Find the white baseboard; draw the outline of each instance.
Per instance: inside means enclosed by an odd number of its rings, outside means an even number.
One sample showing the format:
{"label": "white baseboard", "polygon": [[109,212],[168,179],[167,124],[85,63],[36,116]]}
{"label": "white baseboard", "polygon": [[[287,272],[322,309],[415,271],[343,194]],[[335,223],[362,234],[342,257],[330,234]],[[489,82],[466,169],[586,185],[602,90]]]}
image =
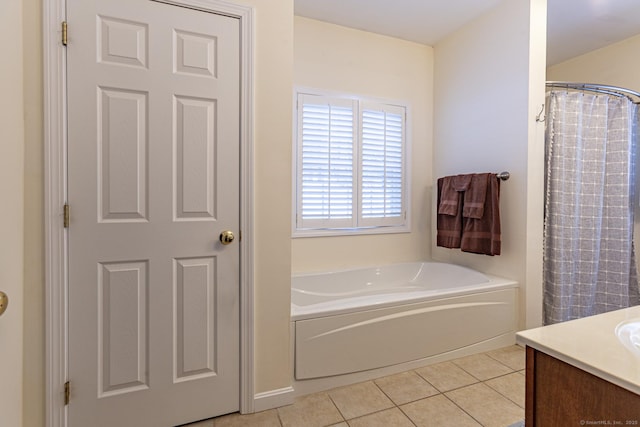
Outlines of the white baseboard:
{"label": "white baseboard", "polygon": [[294,400],[294,390],[292,386],[255,394],[254,399],[254,412],[260,412],[266,410],[288,405],[293,404]]}

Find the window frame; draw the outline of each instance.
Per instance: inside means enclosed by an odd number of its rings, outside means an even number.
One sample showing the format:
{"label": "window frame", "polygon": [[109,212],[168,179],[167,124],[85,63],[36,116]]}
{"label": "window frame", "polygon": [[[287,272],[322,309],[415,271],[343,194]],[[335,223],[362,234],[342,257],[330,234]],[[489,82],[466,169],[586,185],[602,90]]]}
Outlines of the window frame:
{"label": "window frame", "polygon": [[[403,233],[411,233],[411,172],[410,168],[411,150],[411,117],[409,103],[308,88],[297,87],[294,91],[293,126],[292,191],[292,238],[311,237]],[[354,144],[352,160],[353,164],[352,213],[351,224],[345,227],[344,222],[338,226],[324,225],[332,220],[307,221],[306,226],[302,221],[302,179],[301,175],[302,167],[302,100],[306,95],[335,101],[337,105],[353,104],[353,124]],[[404,115],[402,126],[403,139],[402,144],[402,161],[401,196],[402,212],[400,218],[363,218],[362,208],[362,158],[363,134],[362,129],[363,113],[365,109],[383,110],[392,112],[402,111]]]}

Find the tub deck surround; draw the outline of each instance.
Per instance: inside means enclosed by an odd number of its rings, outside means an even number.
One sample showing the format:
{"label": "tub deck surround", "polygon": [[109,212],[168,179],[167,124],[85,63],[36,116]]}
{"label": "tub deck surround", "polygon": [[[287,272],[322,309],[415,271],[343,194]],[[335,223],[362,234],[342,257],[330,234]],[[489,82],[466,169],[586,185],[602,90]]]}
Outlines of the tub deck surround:
{"label": "tub deck surround", "polygon": [[517,282],[483,274],[463,267],[443,263],[425,262],[400,264],[374,268],[294,276],[292,282],[292,329],[295,366],[295,389],[310,392],[346,384],[351,377],[354,381],[387,375],[394,370],[406,369],[505,346],[515,343],[516,320]]}
{"label": "tub deck surround", "polygon": [[452,264],[436,262],[416,262],[389,265],[377,267],[293,275],[292,279],[291,314],[294,321],[365,310],[375,307],[382,308],[409,301],[414,302],[475,293],[482,291],[516,288],[519,284],[512,280],[489,275],[464,267]]}

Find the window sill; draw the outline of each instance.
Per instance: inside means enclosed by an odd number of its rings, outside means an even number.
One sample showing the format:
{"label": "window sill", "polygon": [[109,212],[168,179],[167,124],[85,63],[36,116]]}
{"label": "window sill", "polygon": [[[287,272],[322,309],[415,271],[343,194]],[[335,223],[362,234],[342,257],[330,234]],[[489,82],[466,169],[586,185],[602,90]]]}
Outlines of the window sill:
{"label": "window sill", "polygon": [[347,236],[369,235],[384,234],[393,234],[410,233],[411,231],[408,225],[402,226],[371,227],[351,228],[321,229],[294,229],[292,232],[292,238],[330,237]]}

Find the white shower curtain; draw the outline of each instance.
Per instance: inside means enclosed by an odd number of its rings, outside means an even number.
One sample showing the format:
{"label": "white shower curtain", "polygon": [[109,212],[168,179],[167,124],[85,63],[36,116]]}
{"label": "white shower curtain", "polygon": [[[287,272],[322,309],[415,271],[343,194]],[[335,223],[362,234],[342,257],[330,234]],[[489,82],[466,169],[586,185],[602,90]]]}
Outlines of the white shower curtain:
{"label": "white shower curtain", "polygon": [[637,122],[637,106],[624,97],[579,92],[551,91],[547,96],[548,107],[546,145],[547,165],[544,250],[544,313],[545,325],[583,317],[640,304],[640,299],[633,244],[635,130]]}

